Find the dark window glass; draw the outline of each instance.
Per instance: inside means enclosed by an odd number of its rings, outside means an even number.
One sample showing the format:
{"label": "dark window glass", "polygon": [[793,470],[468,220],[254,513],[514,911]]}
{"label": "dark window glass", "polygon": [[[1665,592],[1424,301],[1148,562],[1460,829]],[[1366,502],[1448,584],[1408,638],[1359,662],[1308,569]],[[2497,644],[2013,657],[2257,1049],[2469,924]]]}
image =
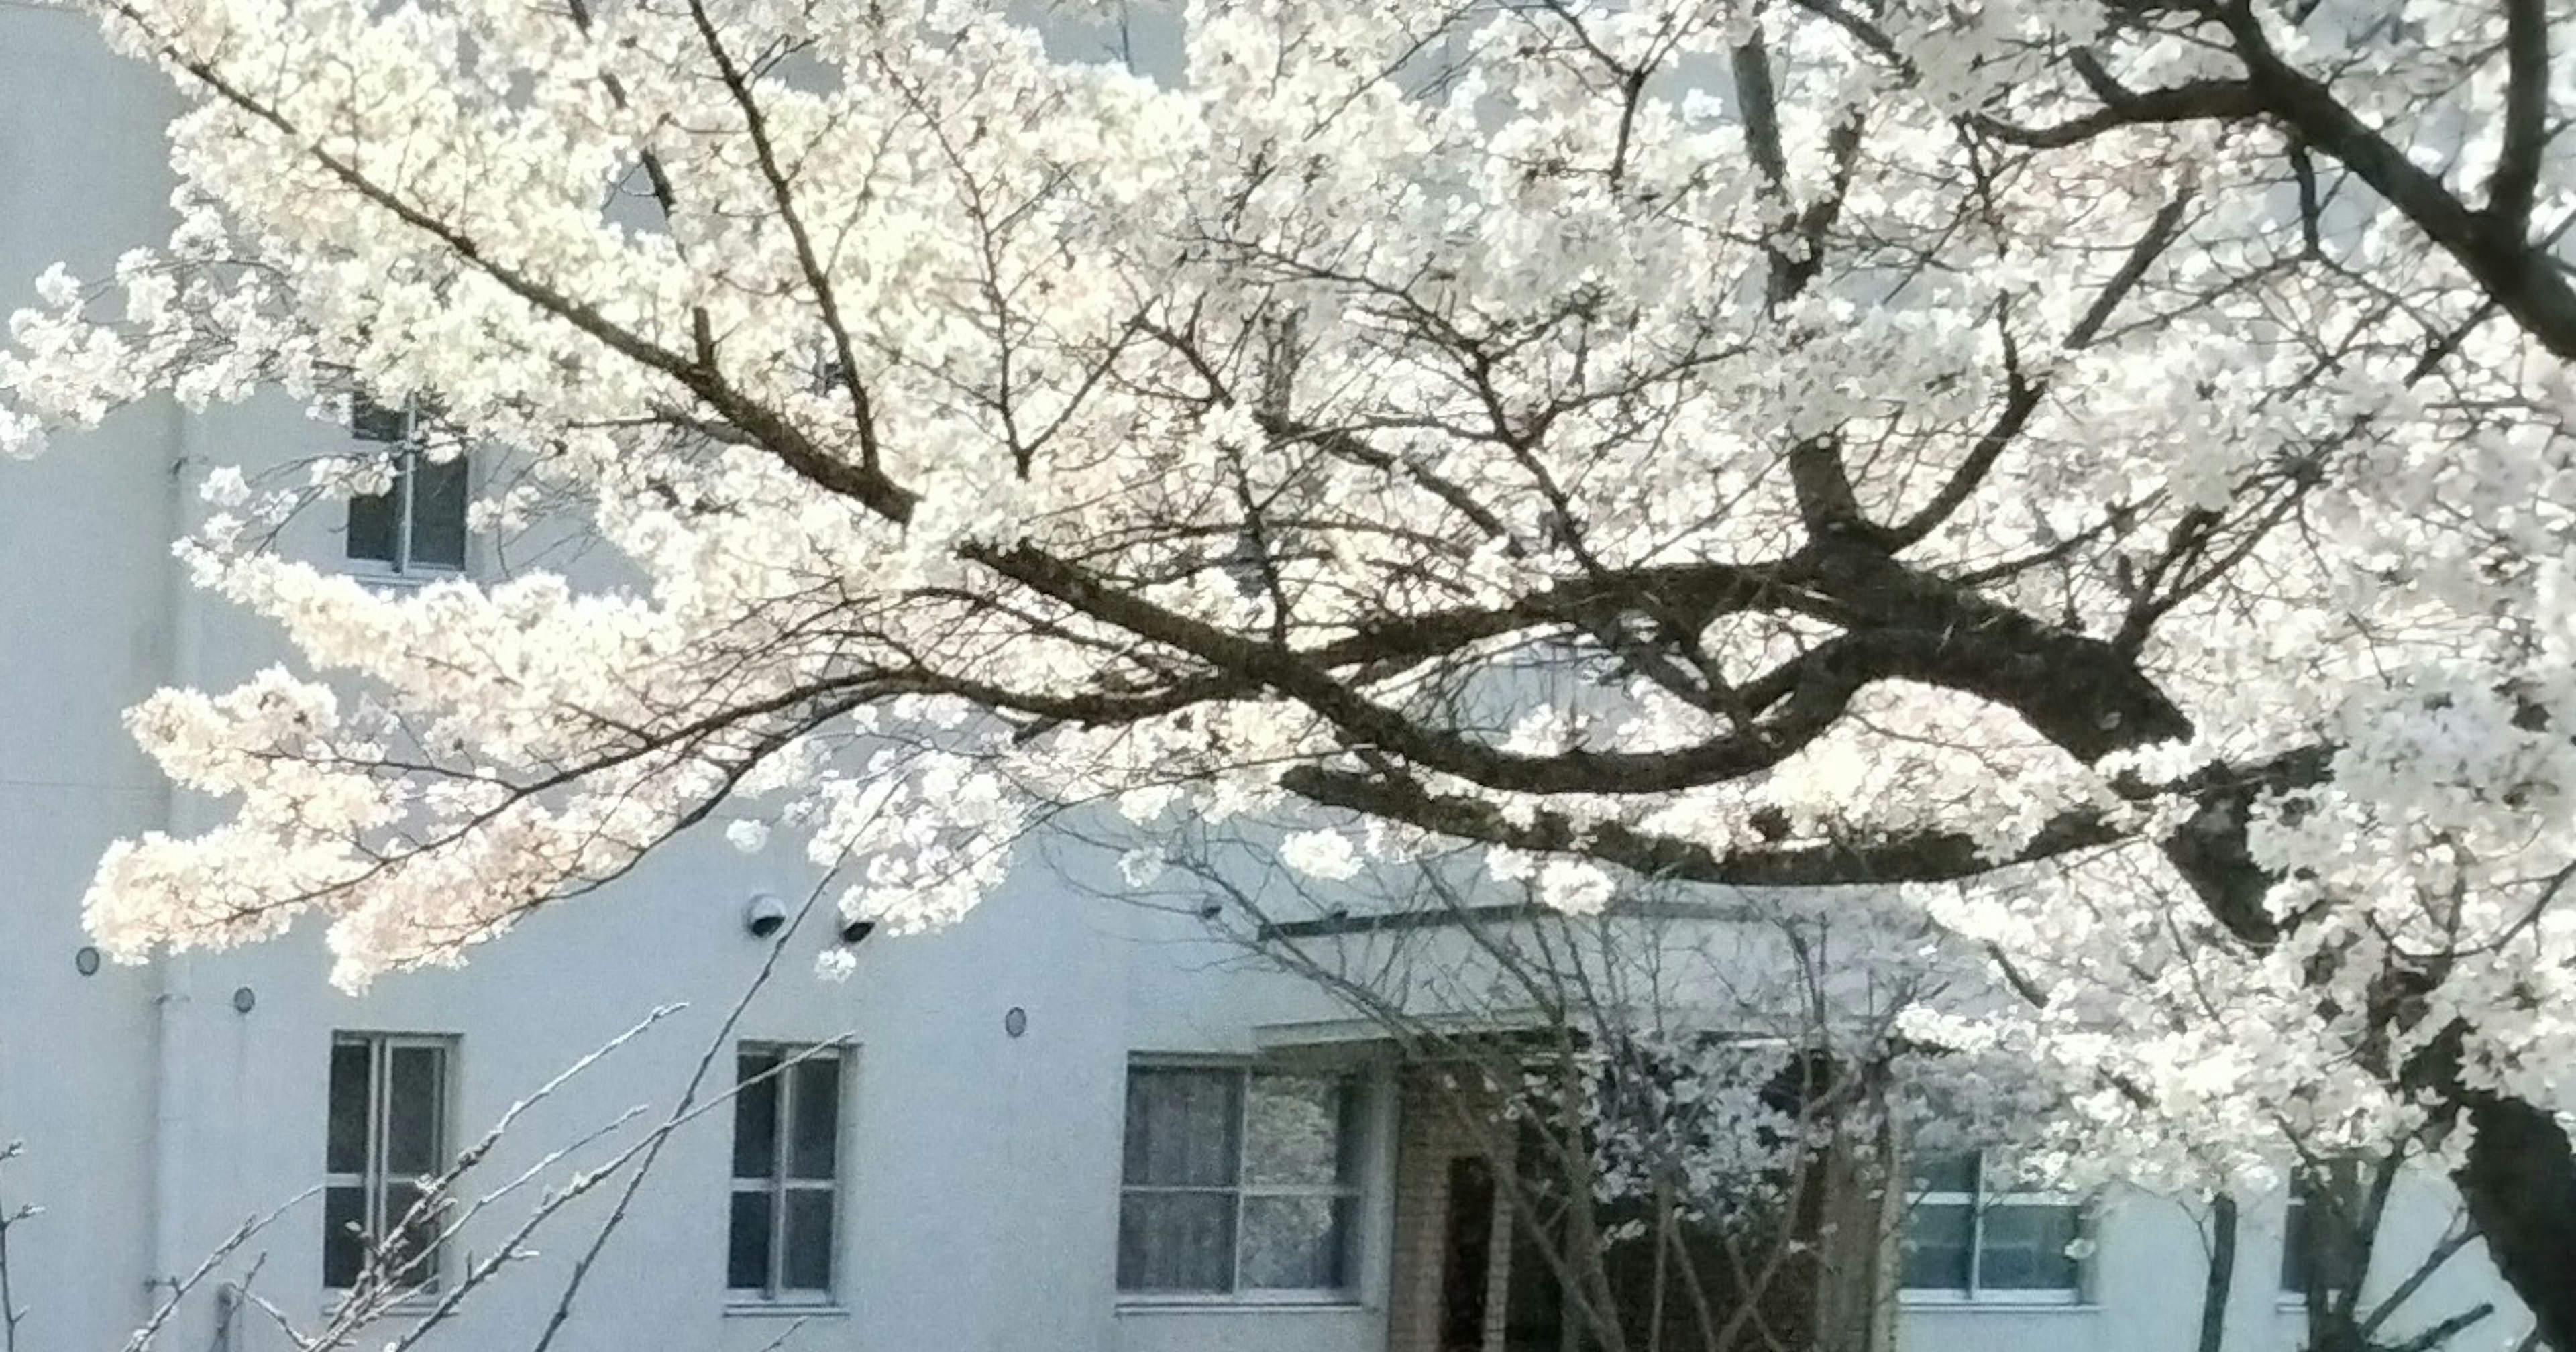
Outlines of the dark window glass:
{"label": "dark window glass", "polygon": [[423,1204],[424,1190],[411,1183],[396,1182],[386,1185],[382,1212],[385,1231],[392,1239],[383,1258],[388,1281],[396,1287],[425,1287],[433,1283],[436,1273],[435,1255],[438,1226],[438,1207]]}
{"label": "dark window glass", "polygon": [[364,1228],[366,1189],[361,1186],[331,1186],[325,1190],[323,1261],[324,1283],[327,1288],[344,1290],[354,1286],[362,1269],[368,1242],[361,1232]]}
{"label": "dark window glass", "polygon": [[816,1292],[830,1289],[834,1196],[829,1189],[797,1189],[785,1193],[786,1205],[783,1270],[780,1282],[781,1289]]}
{"label": "dark window glass", "polygon": [[1980,1287],[1991,1290],[2071,1290],[2077,1286],[2077,1262],[2067,1251],[2079,1236],[2079,1209],[2057,1204],[2017,1205],[1990,1205],[1984,1214],[1979,1273]]}
{"label": "dark window glass", "polygon": [[412,525],[409,566],[462,569],[465,563],[467,539],[466,516],[469,499],[467,458],[460,452],[441,463],[419,454],[410,462]]}
{"label": "dark window glass", "polygon": [[397,516],[397,495],[401,486],[398,481],[395,489],[383,493],[352,497],[348,503],[345,543],[347,555],[350,559],[393,564],[398,561],[399,547]]}
{"label": "dark window glass", "polygon": [[1912,1206],[1903,1243],[1903,1286],[1908,1289],[1968,1291],[1974,1236],[1972,1206],[1967,1203],[1919,1203]]}
{"label": "dark window glass", "polygon": [[809,1058],[794,1067],[793,1120],[790,1142],[790,1178],[825,1181],[834,1177],[838,1142],[839,1058],[826,1054]]}
{"label": "dark window glass", "polygon": [[777,1131],[782,1078],[777,1072],[781,1059],[775,1052],[743,1052],[738,1061],[739,1088],[736,1100],[732,1172],[735,1179],[768,1179],[776,1173]]}
{"label": "dark window glass", "polygon": [[331,1049],[326,1137],[326,1171],[335,1174],[361,1174],[366,1171],[369,1104],[371,1081],[371,1045],[363,1042],[336,1042]]}
{"label": "dark window glass", "polygon": [[389,1178],[416,1178],[435,1174],[441,1170],[441,1119],[443,1111],[443,1048],[399,1045],[389,1049],[385,1110],[386,1151],[384,1167]]}
{"label": "dark window glass", "polygon": [[2303,1198],[2294,1196],[2286,1213],[2279,1271],[2279,1287],[2285,1293],[2304,1295],[2308,1288],[2312,1259],[2314,1221],[2311,1208]]}
{"label": "dark window glass", "polygon": [[383,443],[396,443],[404,441],[409,432],[410,418],[405,407],[382,405],[362,394],[353,397],[351,409],[352,436],[358,440]]}
{"label": "dark window glass", "polygon": [[763,1290],[767,1284],[772,1216],[772,1199],[769,1193],[761,1191],[737,1191],[732,1194],[728,1233],[728,1287],[737,1290]]}

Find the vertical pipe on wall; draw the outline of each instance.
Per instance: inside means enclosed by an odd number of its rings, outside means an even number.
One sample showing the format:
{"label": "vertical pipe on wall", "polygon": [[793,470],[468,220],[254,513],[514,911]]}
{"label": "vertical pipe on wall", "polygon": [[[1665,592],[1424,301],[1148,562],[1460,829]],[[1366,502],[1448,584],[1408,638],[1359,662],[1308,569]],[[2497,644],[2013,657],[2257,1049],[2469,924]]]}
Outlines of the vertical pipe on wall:
{"label": "vertical pipe on wall", "polygon": [[[147,1309],[176,1296],[181,1274],[194,1266],[182,1249],[188,1236],[186,1200],[190,1022],[195,960],[187,955],[164,952],[156,958],[153,1175],[151,1272],[146,1277]],[[193,485],[196,481],[198,421],[165,398],[158,411],[167,419],[170,468],[164,525],[167,538],[174,543],[194,527]],[[184,686],[199,683],[199,641],[186,570],[165,551],[162,630],[170,636],[165,684]],[[164,777],[161,782],[163,825],[173,835],[193,834],[199,812]]]}

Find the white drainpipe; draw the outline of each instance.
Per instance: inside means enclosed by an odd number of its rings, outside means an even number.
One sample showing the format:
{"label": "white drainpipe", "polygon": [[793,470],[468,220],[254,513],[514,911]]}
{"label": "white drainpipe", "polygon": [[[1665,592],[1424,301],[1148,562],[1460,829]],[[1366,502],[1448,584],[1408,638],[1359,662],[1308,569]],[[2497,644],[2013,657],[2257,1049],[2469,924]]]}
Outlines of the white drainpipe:
{"label": "white drainpipe", "polygon": [[[195,959],[166,952],[156,960],[156,1046],[151,1270],[145,1277],[149,1309],[172,1296],[180,1279],[205,1257],[181,1252],[187,1241],[187,1104]],[[192,618],[191,587],[177,559],[165,559],[164,620],[171,634],[167,683],[192,686],[200,680],[198,629]],[[198,420],[169,404],[172,433],[167,443],[176,453],[171,464],[166,535],[173,542],[192,528],[196,517],[190,471],[198,462]],[[175,836],[194,832],[200,812],[185,802],[165,778],[161,785],[163,827]]]}

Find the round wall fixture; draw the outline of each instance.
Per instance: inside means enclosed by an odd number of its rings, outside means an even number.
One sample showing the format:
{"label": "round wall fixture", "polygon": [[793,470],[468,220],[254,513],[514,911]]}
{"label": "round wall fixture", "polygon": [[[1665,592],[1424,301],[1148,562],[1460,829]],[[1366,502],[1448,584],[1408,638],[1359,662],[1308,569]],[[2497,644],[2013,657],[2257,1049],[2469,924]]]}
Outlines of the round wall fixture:
{"label": "round wall fixture", "polygon": [[773,893],[754,893],[745,903],[742,924],[754,938],[769,938],[777,934],[784,926],[789,917],[785,903]]}
{"label": "round wall fixture", "polygon": [[81,946],[74,955],[74,964],[78,973],[84,977],[95,975],[100,969],[102,960],[99,950],[93,946]]}
{"label": "round wall fixture", "polygon": [[246,1015],[252,1011],[256,1004],[256,995],[252,988],[245,986],[237,988],[232,995],[231,1003],[236,1012]]}
{"label": "round wall fixture", "polygon": [[1027,1014],[1024,1008],[1015,1006],[1006,1011],[1003,1021],[1003,1026],[1007,1036],[1015,1039],[1020,1037],[1025,1033],[1027,1026]]}

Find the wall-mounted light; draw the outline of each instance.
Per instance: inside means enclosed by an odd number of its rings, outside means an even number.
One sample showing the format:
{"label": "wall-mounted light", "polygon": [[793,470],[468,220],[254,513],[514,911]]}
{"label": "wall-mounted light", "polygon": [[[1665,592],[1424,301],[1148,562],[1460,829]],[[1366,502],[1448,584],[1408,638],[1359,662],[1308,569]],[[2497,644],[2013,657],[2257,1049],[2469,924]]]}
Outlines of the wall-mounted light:
{"label": "wall-mounted light", "polygon": [[238,1014],[248,1015],[254,1009],[257,999],[255,992],[248,986],[237,987],[232,995],[231,1005]]}
{"label": "wall-mounted light", "polygon": [[1006,1036],[1016,1039],[1025,1033],[1027,1026],[1027,1013],[1023,1007],[1013,1006],[1006,1011],[1003,1020],[1003,1025]]}
{"label": "wall-mounted light", "polygon": [[74,965],[77,972],[84,977],[93,976],[100,970],[102,958],[99,950],[93,946],[83,946],[76,950],[74,957]]}
{"label": "wall-mounted light", "polygon": [[775,935],[782,929],[789,917],[784,901],[772,893],[754,893],[746,902],[742,917],[743,926],[753,937],[766,939]]}

